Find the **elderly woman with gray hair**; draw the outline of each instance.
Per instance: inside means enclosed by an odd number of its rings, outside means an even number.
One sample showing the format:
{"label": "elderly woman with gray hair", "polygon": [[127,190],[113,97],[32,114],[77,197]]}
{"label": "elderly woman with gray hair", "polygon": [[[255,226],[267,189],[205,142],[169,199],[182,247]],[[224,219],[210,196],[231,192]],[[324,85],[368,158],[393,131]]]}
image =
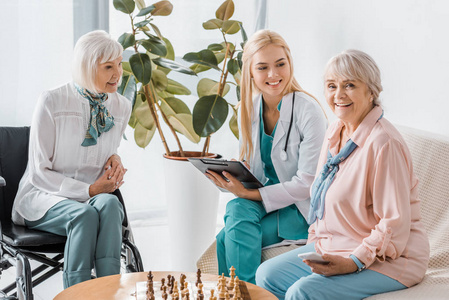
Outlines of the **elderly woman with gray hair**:
{"label": "elderly woman with gray hair", "polygon": [[63,283],[65,288],[91,278],[91,270],[95,267],[97,277],[120,273],[121,226],[124,215],[123,208],[117,197],[111,194],[123,184],[123,177],[126,171],[116,153],[131,112],[130,102],[116,92],[123,72],[121,63],[123,50],[122,46],[104,31],[94,31],[81,36],[74,49],[73,70],[73,81],[55,89],[44,92],[38,100],[31,125],[28,165],[19,185],[12,213],[13,221],[17,224],[67,237],[64,255]]}
{"label": "elderly woman with gray hair", "polygon": [[[377,294],[406,288],[419,283],[425,274],[429,258],[429,242],[420,218],[420,206],[418,196],[418,180],[414,174],[411,156],[406,144],[398,131],[385,117],[378,98],[381,91],[380,72],[374,60],[362,51],[348,50],[332,58],[328,63],[325,73],[325,96],[329,106],[338,119],[328,130],[322,149],[315,179],[311,191],[311,203],[308,221],[310,225],[307,245],[269,260],[260,266],[256,274],[256,283],[272,292],[280,299],[360,299]],[[303,256],[307,253],[318,257]]]}

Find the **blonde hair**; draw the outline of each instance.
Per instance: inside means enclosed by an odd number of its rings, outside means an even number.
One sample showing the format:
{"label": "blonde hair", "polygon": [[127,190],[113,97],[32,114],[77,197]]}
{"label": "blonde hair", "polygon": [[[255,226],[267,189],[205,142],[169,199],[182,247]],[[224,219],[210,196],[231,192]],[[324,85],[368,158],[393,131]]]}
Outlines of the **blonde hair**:
{"label": "blonde hair", "polygon": [[253,153],[253,144],[251,132],[252,119],[253,115],[253,98],[255,93],[260,93],[260,91],[251,80],[251,67],[253,56],[260,50],[266,46],[271,44],[282,47],[284,49],[290,68],[290,77],[283,92],[283,95],[297,91],[302,92],[312,97],[319,103],[312,95],[303,90],[295,78],[291,54],[290,49],[285,41],[278,33],[268,30],[260,30],[255,33],[246,43],[244,47],[242,59],[243,61],[242,69],[241,86],[240,117],[241,139],[240,155],[239,156],[240,160],[244,159],[249,160]]}
{"label": "blonde hair", "polygon": [[121,56],[123,52],[123,46],[115,40],[106,32],[102,30],[97,30],[88,33],[80,37],[75,46],[74,51],[72,65],[72,73],[73,81],[82,87],[87,89],[92,92],[98,93],[95,86],[95,78],[98,64],[99,64],[114,60]]}
{"label": "blonde hair", "polygon": [[381,76],[379,68],[373,58],[364,52],[359,50],[349,49],[331,58],[327,64],[325,70],[325,77],[332,75],[341,78],[361,81],[367,85],[373,96],[373,104],[380,106],[379,94],[383,89],[381,83]]}

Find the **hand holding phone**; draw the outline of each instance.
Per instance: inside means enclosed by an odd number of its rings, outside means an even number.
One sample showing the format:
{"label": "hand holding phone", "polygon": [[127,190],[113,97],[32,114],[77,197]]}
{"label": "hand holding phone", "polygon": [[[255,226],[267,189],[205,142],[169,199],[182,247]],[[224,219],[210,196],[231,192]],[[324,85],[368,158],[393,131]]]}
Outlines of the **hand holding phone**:
{"label": "hand holding phone", "polygon": [[314,263],[318,263],[325,264],[329,263],[329,261],[325,261],[322,257],[322,256],[315,252],[308,252],[306,253],[302,253],[298,254],[298,257],[304,260],[309,260]]}

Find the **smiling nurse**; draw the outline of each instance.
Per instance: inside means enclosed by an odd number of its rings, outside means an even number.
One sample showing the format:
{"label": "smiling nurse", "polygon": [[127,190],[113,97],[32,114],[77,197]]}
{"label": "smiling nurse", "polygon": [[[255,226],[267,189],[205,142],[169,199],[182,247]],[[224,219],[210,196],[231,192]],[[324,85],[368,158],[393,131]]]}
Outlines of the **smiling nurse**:
{"label": "smiling nurse", "polygon": [[230,180],[226,181],[218,174],[209,171],[209,177],[216,185],[233,193],[237,197],[227,204],[225,216],[225,227],[217,236],[217,253],[219,265],[219,273],[229,274],[229,267],[234,266],[240,279],[254,283],[256,270],[260,263],[262,247],[288,240],[301,240],[305,244],[308,226],[306,222],[310,200],[310,189],[326,127],[326,118],[318,102],[309,94],[302,89],[294,77],[292,60],[289,47],[279,34],[268,30],[263,30],[254,34],[247,42],[244,48],[241,87],[240,142],[240,160],[246,160],[255,176],[263,183],[264,187],[257,189],[247,189],[237,180],[229,174],[222,174]]}

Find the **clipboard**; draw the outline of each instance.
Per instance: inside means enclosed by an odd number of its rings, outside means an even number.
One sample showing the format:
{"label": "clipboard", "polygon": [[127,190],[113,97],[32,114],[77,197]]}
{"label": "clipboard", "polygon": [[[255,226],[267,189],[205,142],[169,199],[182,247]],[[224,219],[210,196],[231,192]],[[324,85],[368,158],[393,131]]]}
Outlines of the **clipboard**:
{"label": "clipboard", "polygon": [[[242,183],[245,188],[251,189],[255,189],[260,188],[264,186],[251,172],[242,162],[238,161],[232,161],[220,159],[198,158],[188,158],[188,161],[193,164],[196,168],[204,174],[208,170],[210,170],[220,174],[224,171],[228,172]],[[220,188],[219,189],[223,191],[228,192],[228,191]]]}

